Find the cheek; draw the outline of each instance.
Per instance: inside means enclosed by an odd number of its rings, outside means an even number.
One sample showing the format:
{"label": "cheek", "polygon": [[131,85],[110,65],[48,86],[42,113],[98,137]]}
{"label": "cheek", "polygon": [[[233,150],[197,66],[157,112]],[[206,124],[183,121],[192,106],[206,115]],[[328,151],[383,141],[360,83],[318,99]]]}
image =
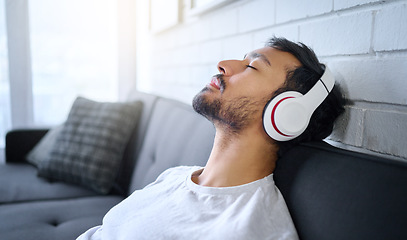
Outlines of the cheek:
{"label": "cheek", "polygon": [[249,97],[256,101],[261,100],[266,98],[269,99],[275,91],[281,87],[285,81],[285,76],[283,73],[272,71],[260,74],[256,74],[256,75],[252,73],[242,74],[238,77],[232,78],[226,83],[226,90],[223,94],[223,96],[228,98],[241,97]]}
{"label": "cheek", "polygon": [[252,86],[248,86],[245,90],[247,94],[247,96],[251,97],[254,101],[264,101],[264,99],[268,99],[267,100],[270,98],[277,88],[276,87],[264,84],[259,84],[261,85]]}
{"label": "cheek", "polygon": [[235,79],[235,81],[231,80],[229,86],[227,86],[227,88],[231,94],[243,96],[248,97],[253,96],[257,96],[262,87],[261,81],[252,76],[248,75],[249,76],[243,76],[239,79]]}

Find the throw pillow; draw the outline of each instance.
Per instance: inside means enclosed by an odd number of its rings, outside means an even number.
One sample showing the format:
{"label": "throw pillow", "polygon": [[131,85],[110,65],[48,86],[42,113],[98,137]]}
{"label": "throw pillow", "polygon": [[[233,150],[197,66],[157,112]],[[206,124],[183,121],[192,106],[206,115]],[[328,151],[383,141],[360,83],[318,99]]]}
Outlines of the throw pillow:
{"label": "throw pillow", "polygon": [[59,126],[50,129],[45,135],[34,147],[28,154],[25,159],[30,163],[35,166],[38,166],[40,162],[48,157],[56,140],[57,137],[60,133],[62,129],[63,125],[59,125]]}
{"label": "throw pillow", "polygon": [[80,97],[75,100],[67,119],[56,140],[48,157],[41,161],[38,166],[38,172],[39,176],[49,178],[53,180],[61,180],[82,185],[102,194],[107,194],[112,187],[119,169],[125,147],[141,114],[142,102],[124,103],[106,103],[97,102]]}

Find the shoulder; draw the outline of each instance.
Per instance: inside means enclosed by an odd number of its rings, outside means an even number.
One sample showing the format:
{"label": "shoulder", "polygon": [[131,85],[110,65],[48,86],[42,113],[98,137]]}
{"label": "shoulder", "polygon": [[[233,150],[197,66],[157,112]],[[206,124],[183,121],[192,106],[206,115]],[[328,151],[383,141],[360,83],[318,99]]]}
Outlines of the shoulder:
{"label": "shoulder", "polygon": [[265,203],[264,202],[265,209],[268,209],[268,217],[264,220],[267,221],[270,227],[273,231],[272,232],[276,233],[280,236],[284,236],[285,237],[280,239],[298,239],[297,233],[289,211],[284,198],[276,185],[271,188]]}

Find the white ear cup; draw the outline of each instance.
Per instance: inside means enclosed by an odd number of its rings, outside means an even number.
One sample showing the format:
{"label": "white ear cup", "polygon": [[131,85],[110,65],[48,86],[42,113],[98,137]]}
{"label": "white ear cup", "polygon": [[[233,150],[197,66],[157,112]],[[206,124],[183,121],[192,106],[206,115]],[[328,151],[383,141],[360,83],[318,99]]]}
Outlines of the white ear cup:
{"label": "white ear cup", "polygon": [[266,106],[263,115],[263,126],[267,134],[272,138],[278,141],[287,141],[292,139],[296,137],[302,133],[307,126],[309,121],[307,116],[309,114],[305,106],[301,104],[298,100],[303,96],[301,93],[293,91],[289,91],[281,94],[272,99]]}
{"label": "white ear cup", "polygon": [[307,94],[303,95],[301,93],[293,91],[288,91],[280,94],[267,103],[263,112],[263,127],[267,134],[276,141],[287,141],[297,137],[304,132],[308,125],[311,117],[316,108],[322,103],[334,86],[335,81],[329,69],[326,67],[324,74],[311,89]]}

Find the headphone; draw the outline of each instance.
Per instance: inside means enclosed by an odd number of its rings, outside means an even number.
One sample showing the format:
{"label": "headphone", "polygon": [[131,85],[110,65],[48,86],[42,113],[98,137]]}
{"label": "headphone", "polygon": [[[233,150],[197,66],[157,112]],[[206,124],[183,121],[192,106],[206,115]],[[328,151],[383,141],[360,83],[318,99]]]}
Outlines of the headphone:
{"label": "headphone", "polygon": [[334,86],[335,82],[334,78],[327,66],[322,76],[312,88],[304,95],[295,91],[289,91],[281,93],[269,101],[266,105],[263,112],[263,125],[264,129],[269,136],[275,140],[280,141],[287,141],[295,138],[304,132],[309,123],[311,117],[316,108],[321,104],[332,90]]}

